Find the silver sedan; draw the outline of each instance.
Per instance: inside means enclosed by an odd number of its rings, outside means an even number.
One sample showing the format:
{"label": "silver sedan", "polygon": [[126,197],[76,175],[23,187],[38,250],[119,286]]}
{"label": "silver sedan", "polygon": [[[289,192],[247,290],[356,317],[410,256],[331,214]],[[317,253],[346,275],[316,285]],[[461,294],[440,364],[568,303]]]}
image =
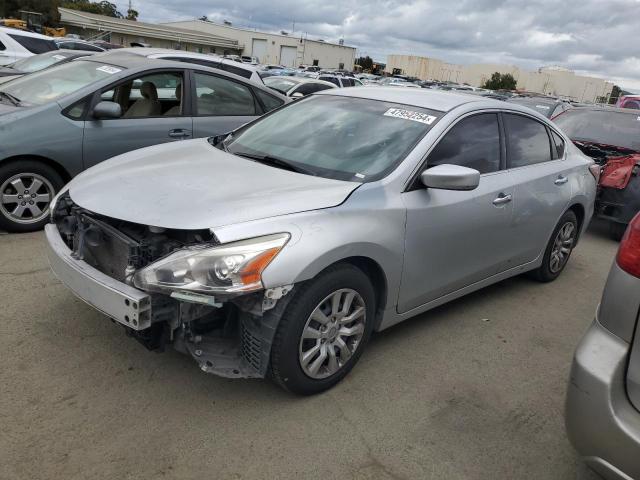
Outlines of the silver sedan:
{"label": "silver sedan", "polygon": [[130,152],[93,167],[75,178],[56,199],[51,222],[46,228],[51,265],[58,276],[76,295],[111,317],[148,348],[161,349],[169,344],[193,357],[203,371],[229,377],[270,377],[287,390],[302,394],[318,393],[338,383],[357,363],[371,334],[495,282],[526,272],[542,282],[558,278],[592,215],[598,170],[548,119],[524,107],[456,93],[379,87],[326,90],[276,110],[226,136],[167,144]]}

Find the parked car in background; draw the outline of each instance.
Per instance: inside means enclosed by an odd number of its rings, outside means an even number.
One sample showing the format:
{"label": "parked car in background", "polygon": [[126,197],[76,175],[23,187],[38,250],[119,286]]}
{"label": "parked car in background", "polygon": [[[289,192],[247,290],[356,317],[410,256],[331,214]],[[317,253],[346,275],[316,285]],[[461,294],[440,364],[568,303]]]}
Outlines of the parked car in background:
{"label": "parked car in background", "polygon": [[338,87],[344,88],[348,87],[361,86],[365,85],[361,81],[355,78],[341,75],[319,74],[316,79],[331,83]]}
{"label": "parked car in background", "polygon": [[640,109],[640,95],[627,95],[625,96],[621,96],[617,101],[615,106],[620,108],[635,109]]}
{"label": "parked car in background", "polygon": [[333,83],[311,78],[280,76],[272,76],[264,78],[264,82],[266,86],[282,94],[292,98],[300,98],[313,93],[338,87]]}
{"label": "parked car in background", "polygon": [[287,98],[262,85],[226,72],[190,63],[151,59],[140,56],[115,51],[108,54],[98,54],[30,74],[0,85],[0,228],[11,231],[31,231],[41,228],[46,222],[50,202],[56,192],[68,181],[83,170],[113,156],[149,145],[226,133],[287,102]]}
{"label": "parked car in background", "polygon": [[637,456],[640,451],[640,328],[638,324],[638,313],[640,309],[640,215],[636,215],[629,225],[609,274],[595,318],[576,349],[568,385],[565,415],[569,439],[587,464],[606,479],[640,479],[640,463]]}
{"label": "parked car in background", "polygon": [[628,224],[640,209],[640,123],[638,111],[634,110],[593,106],[572,108],[553,119],[556,123],[584,153],[592,157],[601,168],[595,215],[609,221],[611,238],[620,240]]}
{"label": "parked car in background", "polygon": [[251,56],[241,56],[242,63],[247,63],[253,65],[257,65],[259,64],[259,60],[257,57]]}
{"label": "parked car in background", "polygon": [[117,53],[132,54],[154,59],[163,59],[191,63],[222,70],[232,73],[261,84],[263,83],[257,68],[249,64],[235,61],[226,57],[222,57],[211,54],[205,54],[167,49],[134,47],[119,49]]}
{"label": "parked car in background", "polygon": [[100,47],[106,50],[119,49],[124,48],[122,45],[111,43],[104,40],[93,40],[88,42],[92,44]]}
{"label": "parked car in background", "polygon": [[52,38],[39,34],[23,30],[5,27],[0,27],[0,66],[10,64],[22,59],[38,54],[59,49]]}
{"label": "parked car in background", "polygon": [[77,58],[91,55],[93,53],[86,51],[60,50],[55,50],[48,52],[24,58],[18,61],[4,67],[0,67],[0,84],[23,75],[35,72],[71,61]]}
{"label": "parked car in background", "polygon": [[106,50],[104,47],[96,45],[93,43],[79,39],[66,37],[56,38],[54,40],[60,50],[61,49],[82,51],[97,52],[102,52]]}
{"label": "parked car in background", "polygon": [[528,107],[538,112],[548,118],[552,119],[572,107],[570,103],[552,97],[532,96],[518,96],[507,99],[506,101]]}
{"label": "parked car in background", "polygon": [[372,332],[381,330],[485,286],[527,271],[543,282],[559,277],[592,214],[596,183],[589,170],[594,161],[583,155],[553,123],[523,107],[472,96],[426,90],[378,87],[325,90],[287,105],[228,135],[142,149],[104,162],[76,177],[59,196],[46,229],[49,257],[54,272],[75,294],[125,327],[128,333],[153,350],[169,345],[193,357],[203,371],[228,377],[263,377],[267,375],[287,390],[302,394],[318,393],[338,383],[358,361]]}

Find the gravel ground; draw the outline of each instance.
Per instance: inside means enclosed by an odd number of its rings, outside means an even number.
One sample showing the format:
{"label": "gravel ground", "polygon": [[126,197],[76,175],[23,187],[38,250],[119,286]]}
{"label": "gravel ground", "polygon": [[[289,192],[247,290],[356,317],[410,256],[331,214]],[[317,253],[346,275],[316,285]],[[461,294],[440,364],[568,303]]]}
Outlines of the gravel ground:
{"label": "gravel ground", "polygon": [[522,277],[507,280],[375,335],[359,364],[339,386],[324,394],[308,398],[296,398],[261,380],[226,380],[201,373],[192,360],[173,351],[159,354],[148,352],[113,323],[72,296],[50,273],[43,249],[44,234],[0,235],[0,432],[0,479],[241,479],[264,478],[443,479],[493,479],[510,478],[559,479],[590,478],[566,438],[563,419],[564,394],[573,350],[592,318],[618,244],[608,239],[603,225],[594,224],[583,238],[563,275],[553,284],[539,284]]}

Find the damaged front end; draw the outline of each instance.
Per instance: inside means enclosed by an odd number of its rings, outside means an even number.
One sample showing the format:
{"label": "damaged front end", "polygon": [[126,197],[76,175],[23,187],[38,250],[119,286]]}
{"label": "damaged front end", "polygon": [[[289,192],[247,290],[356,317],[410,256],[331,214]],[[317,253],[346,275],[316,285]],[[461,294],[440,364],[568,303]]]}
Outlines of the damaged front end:
{"label": "damaged front end", "polygon": [[122,325],[127,333],[150,350],[161,352],[169,345],[193,357],[203,371],[225,377],[237,378],[264,377],[268,367],[272,341],[281,315],[291,296],[292,284],[270,289],[263,288],[260,274],[288,241],[288,234],[279,234],[222,245],[210,230],[189,231],[168,229],[122,221],[96,214],[76,205],[66,193],[57,200],[52,212],[52,225],[46,226],[50,261],[55,274],[78,296]]}

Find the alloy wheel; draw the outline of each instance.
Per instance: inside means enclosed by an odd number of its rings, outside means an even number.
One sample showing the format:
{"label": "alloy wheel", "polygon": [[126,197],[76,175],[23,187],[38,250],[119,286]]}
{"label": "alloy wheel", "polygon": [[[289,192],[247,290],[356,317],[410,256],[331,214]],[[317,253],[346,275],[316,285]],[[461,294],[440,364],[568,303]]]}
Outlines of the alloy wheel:
{"label": "alloy wheel", "polygon": [[365,331],[366,317],[366,305],[361,295],[353,289],[341,289],[332,293],[319,303],[308,318],[303,330],[299,345],[299,361],[303,371],[308,376],[315,379],[320,379],[328,377],[339,371],[348,361],[355,352],[360,344]]}
{"label": "alloy wheel", "polygon": [[31,173],[21,173],[8,178],[0,187],[0,211],[5,217],[14,222],[24,224],[37,223],[47,216],[50,203],[54,194],[54,189],[49,180],[39,174]]}
{"label": "alloy wheel", "polygon": [[567,222],[559,229],[554,241],[554,245],[550,257],[549,269],[553,273],[557,273],[562,270],[568,260],[575,241],[576,229],[574,222]]}

